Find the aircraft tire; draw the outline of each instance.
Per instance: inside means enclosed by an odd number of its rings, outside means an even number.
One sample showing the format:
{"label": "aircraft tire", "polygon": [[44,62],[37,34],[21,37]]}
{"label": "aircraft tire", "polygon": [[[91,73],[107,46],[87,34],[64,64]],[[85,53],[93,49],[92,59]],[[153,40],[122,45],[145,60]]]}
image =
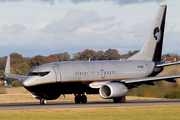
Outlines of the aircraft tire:
{"label": "aircraft tire", "polygon": [[126,99],[125,96],[120,99],[120,103],[125,103]]}
{"label": "aircraft tire", "polygon": [[81,101],[82,103],[86,103],[87,102],[87,98],[86,95],[82,95],[81,97]]}
{"label": "aircraft tire", "polygon": [[114,98],[113,101],[115,103],[119,103],[121,99],[119,98]]}
{"label": "aircraft tire", "polygon": [[41,105],[47,104],[47,100],[43,99],[41,99],[40,102]]}
{"label": "aircraft tire", "polygon": [[82,96],[78,95],[76,96],[75,97],[75,103],[79,104],[81,101],[81,97]]}

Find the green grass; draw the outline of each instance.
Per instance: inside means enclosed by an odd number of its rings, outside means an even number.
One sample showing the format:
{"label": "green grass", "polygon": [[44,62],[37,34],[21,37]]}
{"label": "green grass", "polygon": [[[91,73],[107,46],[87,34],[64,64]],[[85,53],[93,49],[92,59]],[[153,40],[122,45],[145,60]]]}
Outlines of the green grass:
{"label": "green grass", "polygon": [[13,119],[20,120],[24,119],[29,120],[39,119],[48,120],[50,119],[55,120],[59,119],[74,120],[80,119],[83,120],[93,120],[91,119],[100,120],[121,120],[119,119],[128,120],[143,120],[141,119],[148,120],[175,120],[179,120],[180,116],[179,111],[180,113],[180,105],[168,105],[166,106],[143,106],[129,107],[125,107],[105,108],[83,108],[63,109],[48,109],[28,110],[8,110],[0,111],[0,120],[3,119],[9,120]]}

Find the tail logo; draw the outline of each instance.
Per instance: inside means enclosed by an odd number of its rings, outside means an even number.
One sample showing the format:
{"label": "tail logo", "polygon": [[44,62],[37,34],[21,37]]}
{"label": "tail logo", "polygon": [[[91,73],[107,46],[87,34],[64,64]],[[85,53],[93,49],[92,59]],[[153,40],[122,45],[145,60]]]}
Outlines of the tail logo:
{"label": "tail logo", "polygon": [[161,36],[159,27],[156,27],[154,30],[153,34],[156,41],[157,40],[161,37],[159,36]]}

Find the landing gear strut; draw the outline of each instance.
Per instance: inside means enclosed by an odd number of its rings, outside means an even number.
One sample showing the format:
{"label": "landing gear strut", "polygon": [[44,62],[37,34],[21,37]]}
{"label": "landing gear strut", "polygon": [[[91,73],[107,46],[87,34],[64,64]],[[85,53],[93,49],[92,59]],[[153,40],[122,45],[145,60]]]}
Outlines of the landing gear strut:
{"label": "landing gear strut", "polygon": [[87,98],[86,95],[82,95],[82,96],[79,94],[75,96],[75,103],[78,103],[76,104],[81,103],[86,103],[87,102]]}
{"label": "landing gear strut", "polygon": [[40,99],[40,104],[42,105],[47,104],[47,100],[45,99]]}
{"label": "landing gear strut", "polygon": [[125,103],[126,100],[125,95],[124,97],[118,98],[114,98],[113,101],[115,103]]}

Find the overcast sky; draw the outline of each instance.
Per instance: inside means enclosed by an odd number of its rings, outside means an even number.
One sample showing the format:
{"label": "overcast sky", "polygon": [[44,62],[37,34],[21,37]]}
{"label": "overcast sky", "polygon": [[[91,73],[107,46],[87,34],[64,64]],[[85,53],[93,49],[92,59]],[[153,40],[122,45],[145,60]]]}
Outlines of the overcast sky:
{"label": "overcast sky", "polygon": [[132,51],[141,49],[143,45],[159,7],[159,3],[167,3],[168,7],[167,11],[165,33],[164,38],[163,53],[176,53],[180,54],[180,6],[180,0],[0,0],[0,57],[6,56],[11,53],[16,52],[21,54],[25,57],[32,57],[36,55],[42,55],[46,56],[53,54],[67,52],[72,56],[72,54],[87,49],[92,49],[96,51],[102,50],[104,51],[109,48],[116,49],[122,54]]}

